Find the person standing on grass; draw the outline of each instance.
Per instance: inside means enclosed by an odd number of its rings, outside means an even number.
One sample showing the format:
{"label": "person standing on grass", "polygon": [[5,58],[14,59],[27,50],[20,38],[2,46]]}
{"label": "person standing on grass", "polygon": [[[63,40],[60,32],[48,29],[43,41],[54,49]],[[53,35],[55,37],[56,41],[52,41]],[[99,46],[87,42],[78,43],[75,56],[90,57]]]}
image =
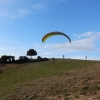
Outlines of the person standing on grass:
{"label": "person standing on grass", "polygon": [[64,56],[63,54],[63,58],[64,60]]}
{"label": "person standing on grass", "polygon": [[52,58],[52,62],[54,63],[55,62],[55,58]]}
{"label": "person standing on grass", "polygon": [[87,60],[87,56],[85,56],[86,61]]}

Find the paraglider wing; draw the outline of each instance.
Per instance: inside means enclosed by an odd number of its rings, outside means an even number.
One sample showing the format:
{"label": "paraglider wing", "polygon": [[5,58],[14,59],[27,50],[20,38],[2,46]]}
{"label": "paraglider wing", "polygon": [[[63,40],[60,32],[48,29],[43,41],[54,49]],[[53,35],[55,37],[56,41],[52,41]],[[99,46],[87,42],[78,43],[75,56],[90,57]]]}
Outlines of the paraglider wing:
{"label": "paraglider wing", "polygon": [[71,43],[71,39],[65,34],[61,32],[49,32],[51,33],[47,33],[42,39],[42,42],[45,42],[49,37],[57,35],[62,35],[68,38],[69,42],[70,43]]}

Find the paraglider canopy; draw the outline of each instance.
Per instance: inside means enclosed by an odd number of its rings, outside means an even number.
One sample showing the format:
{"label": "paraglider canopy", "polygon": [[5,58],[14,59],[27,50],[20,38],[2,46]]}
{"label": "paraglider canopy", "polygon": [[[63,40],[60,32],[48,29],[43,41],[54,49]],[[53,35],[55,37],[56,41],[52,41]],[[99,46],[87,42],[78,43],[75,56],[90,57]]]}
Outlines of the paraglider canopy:
{"label": "paraglider canopy", "polygon": [[65,34],[61,32],[55,31],[54,32],[50,32],[43,36],[42,41],[43,42],[45,42],[49,37],[57,35],[62,35],[66,37],[69,41],[69,43],[71,43],[71,39],[69,38],[70,37]]}

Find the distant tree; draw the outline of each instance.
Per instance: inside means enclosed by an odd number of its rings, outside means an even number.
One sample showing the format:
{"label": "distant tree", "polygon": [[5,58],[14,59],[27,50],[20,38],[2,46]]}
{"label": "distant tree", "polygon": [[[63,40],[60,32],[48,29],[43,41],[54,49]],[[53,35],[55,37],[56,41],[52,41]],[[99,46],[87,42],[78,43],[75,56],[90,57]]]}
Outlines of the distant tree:
{"label": "distant tree", "polygon": [[36,50],[32,49],[29,49],[27,52],[27,56],[31,56],[30,57],[32,60],[32,56],[38,55],[37,54]]}
{"label": "distant tree", "polygon": [[20,60],[24,58],[24,56],[20,56],[19,58]]}
{"label": "distant tree", "polygon": [[15,63],[15,56],[11,56],[12,60],[12,63]]}
{"label": "distant tree", "polygon": [[30,59],[28,57],[24,56],[20,56],[18,60],[15,61],[18,63],[26,63],[30,61]]}
{"label": "distant tree", "polygon": [[8,57],[7,55],[7,63],[14,63],[15,61],[15,56],[13,56],[9,55]]}
{"label": "distant tree", "polygon": [[12,56],[8,55],[10,56],[4,55],[2,56],[1,57],[1,63],[5,64],[8,63],[14,63],[15,62],[15,58],[16,57]]}
{"label": "distant tree", "polygon": [[2,64],[6,64],[7,62],[8,56],[7,55],[3,55],[2,57],[1,55],[1,62]]}
{"label": "distant tree", "polygon": [[29,59],[28,57],[24,56],[20,56],[19,58],[20,60],[24,60]]}
{"label": "distant tree", "polygon": [[37,59],[41,59],[41,56],[38,56]]}
{"label": "distant tree", "polygon": [[0,64],[4,64],[4,61],[1,57],[0,60]]}

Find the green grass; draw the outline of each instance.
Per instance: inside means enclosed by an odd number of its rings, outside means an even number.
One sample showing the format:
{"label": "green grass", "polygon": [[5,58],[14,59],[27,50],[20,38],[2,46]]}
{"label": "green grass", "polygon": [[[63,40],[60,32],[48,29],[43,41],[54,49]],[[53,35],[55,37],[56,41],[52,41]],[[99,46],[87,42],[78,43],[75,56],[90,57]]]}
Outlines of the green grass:
{"label": "green grass", "polygon": [[80,60],[62,60],[64,59],[60,60],[58,58],[58,61],[57,59],[53,65],[52,61],[47,61],[43,62],[33,63],[22,64],[14,65],[11,67],[6,68],[1,74],[0,72],[0,95],[1,93],[0,97],[3,97],[10,94],[11,92],[15,90],[21,85],[25,83],[33,81],[38,79],[41,78],[51,77],[55,75],[60,75],[60,73],[63,73],[70,70],[82,68],[88,67],[100,62],[96,61]]}

